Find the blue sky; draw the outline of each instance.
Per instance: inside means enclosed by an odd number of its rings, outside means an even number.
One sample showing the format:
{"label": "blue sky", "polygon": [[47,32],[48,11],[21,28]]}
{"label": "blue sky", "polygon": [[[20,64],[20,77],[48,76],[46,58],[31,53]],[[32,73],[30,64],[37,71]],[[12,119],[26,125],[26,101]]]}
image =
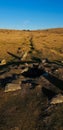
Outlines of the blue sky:
{"label": "blue sky", "polygon": [[63,27],[63,0],[0,0],[0,28],[15,29],[39,29],[54,28],[58,28]]}

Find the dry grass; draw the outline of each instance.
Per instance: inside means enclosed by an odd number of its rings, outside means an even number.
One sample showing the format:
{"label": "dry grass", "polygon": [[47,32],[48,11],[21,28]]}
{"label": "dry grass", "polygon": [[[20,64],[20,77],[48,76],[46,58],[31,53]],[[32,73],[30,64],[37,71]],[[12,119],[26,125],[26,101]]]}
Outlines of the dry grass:
{"label": "dry grass", "polygon": [[[0,59],[4,59],[4,58],[8,61],[12,59],[11,56],[8,55],[7,52],[8,51],[18,55],[22,55],[17,53],[18,48],[21,48],[21,53],[26,52],[24,51],[30,52],[28,51],[32,51],[31,56],[32,54],[35,55],[35,53],[37,57],[40,54],[36,52],[40,52],[41,56],[41,58],[44,57],[46,57],[50,59],[51,60],[57,60],[62,59],[63,61],[63,49],[62,51],[63,43],[63,27],[62,29],[58,29],[42,30],[32,31],[28,31],[22,30],[24,31],[8,30],[0,30]],[[31,45],[30,40],[32,37],[32,42],[34,49],[35,50],[31,50]],[[30,56],[29,57],[30,59]]]}

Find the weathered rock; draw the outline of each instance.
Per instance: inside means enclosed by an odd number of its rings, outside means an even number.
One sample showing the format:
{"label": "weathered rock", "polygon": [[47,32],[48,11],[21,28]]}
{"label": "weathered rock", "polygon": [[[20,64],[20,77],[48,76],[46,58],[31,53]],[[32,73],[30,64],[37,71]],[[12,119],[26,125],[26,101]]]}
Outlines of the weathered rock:
{"label": "weathered rock", "polygon": [[21,59],[21,60],[25,60],[28,54],[28,52],[25,52]]}
{"label": "weathered rock", "polygon": [[1,65],[5,65],[6,64],[6,60],[4,59],[3,59],[0,64]]}
{"label": "weathered rock", "polygon": [[63,61],[60,62],[63,63]]}
{"label": "weathered rock", "polygon": [[34,67],[25,68],[23,72],[22,70],[22,75],[26,77],[33,78],[38,77],[44,73],[44,69],[43,68],[39,68],[36,66],[32,66]]}
{"label": "weathered rock", "polygon": [[8,83],[6,87],[5,88],[5,92],[15,91],[20,90],[21,90],[21,88],[20,84],[9,83],[9,85]]}
{"label": "weathered rock", "polygon": [[21,74],[28,71],[28,67],[23,69],[22,68]]}
{"label": "weathered rock", "polygon": [[51,104],[56,104],[63,103],[63,95],[61,94],[59,94],[53,98],[52,99],[50,103]]}
{"label": "weathered rock", "polygon": [[42,60],[43,65],[45,63],[49,63],[49,60],[47,58],[45,58],[43,59]]}

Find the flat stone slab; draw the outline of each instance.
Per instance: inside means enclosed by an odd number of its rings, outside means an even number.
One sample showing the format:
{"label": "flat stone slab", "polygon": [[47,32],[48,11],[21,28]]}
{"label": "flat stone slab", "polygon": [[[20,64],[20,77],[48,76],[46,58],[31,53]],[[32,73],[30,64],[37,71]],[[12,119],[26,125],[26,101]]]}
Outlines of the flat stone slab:
{"label": "flat stone slab", "polygon": [[10,92],[14,91],[21,90],[21,88],[20,84],[11,83],[7,84],[7,86],[5,87],[5,91],[3,92]]}
{"label": "flat stone slab", "polygon": [[63,95],[62,94],[58,94],[56,97],[52,98],[50,105],[51,104],[56,104],[63,103]]}

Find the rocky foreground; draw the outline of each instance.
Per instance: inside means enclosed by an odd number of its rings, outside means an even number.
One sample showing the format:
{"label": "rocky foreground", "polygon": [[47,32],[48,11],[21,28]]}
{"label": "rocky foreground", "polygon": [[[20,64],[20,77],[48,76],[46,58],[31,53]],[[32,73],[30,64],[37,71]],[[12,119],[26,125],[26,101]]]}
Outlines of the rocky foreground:
{"label": "rocky foreground", "polygon": [[39,62],[31,63],[25,63],[17,62],[6,65],[0,66],[0,130],[50,130],[63,130],[63,64],[61,61],[51,62],[46,59],[45,59],[38,63]]}

